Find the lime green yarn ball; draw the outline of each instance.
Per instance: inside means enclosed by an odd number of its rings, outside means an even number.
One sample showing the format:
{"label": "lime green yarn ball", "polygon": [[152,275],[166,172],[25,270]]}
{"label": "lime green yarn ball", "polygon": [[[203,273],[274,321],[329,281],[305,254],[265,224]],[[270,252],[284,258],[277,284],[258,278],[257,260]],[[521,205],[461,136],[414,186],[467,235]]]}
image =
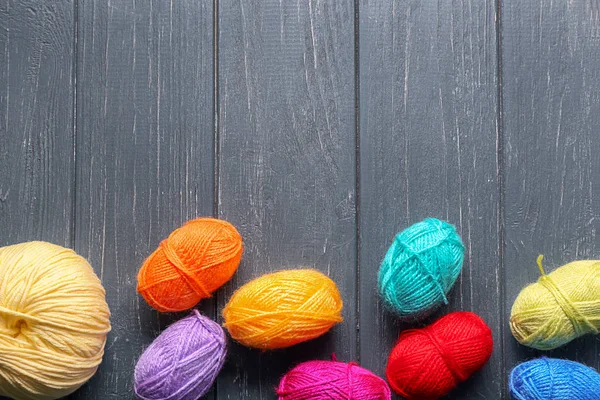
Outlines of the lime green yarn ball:
{"label": "lime green yarn ball", "polygon": [[387,252],[379,270],[378,281],[380,294],[386,304],[390,309],[401,317],[424,317],[440,305],[447,303],[447,294],[460,274],[462,268],[464,256],[464,246],[461,239],[454,226],[446,222],[430,218],[409,227],[397,235],[393,243]]}
{"label": "lime green yarn ball", "polygon": [[522,344],[540,350],[551,350],[559,347],[581,336],[588,334],[598,334],[600,330],[600,260],[581,260],[568,263],[546,275],[542,263],[543,256],[539,255],[538,264],[541,274],[537,282],[529,285],[520,292],[512,307],[510,321],[510,327],[514,337]]}

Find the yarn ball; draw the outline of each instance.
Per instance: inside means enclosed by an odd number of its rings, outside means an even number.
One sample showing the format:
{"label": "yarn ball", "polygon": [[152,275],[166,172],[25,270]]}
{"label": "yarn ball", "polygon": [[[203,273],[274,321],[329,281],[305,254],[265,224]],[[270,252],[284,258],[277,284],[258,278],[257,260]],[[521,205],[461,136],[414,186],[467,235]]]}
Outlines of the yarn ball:
{"label": "yarn ball", "polygon": [[277,390],[278,400],[391,400],[390,390],[386,382],[371,372],[353,363],[345,363],[334,361],[308,361],[298,365],[286,374],[281,380]]}
{"label": "yarn ball", "polygon": [[600,375],[593,369],[576,362],[560,359],[555,359],[543,357],[519,364],[511,371],[509,382],[510,393],[513,399],[520,400],[596,400],[600,399]]}
{"label": "yarn ball", "polygon": [[398,342],[389,356],[386,372],[388,381],[393,390],[408,400],[437,399],[447,394],[460,383],[466,380],[486,363],[490,357],[493,349],[493,342],[491,330],[481,318],[472,312],[453,312],[441,318],[431,325],[424,328],[407,330],[401,334]]}
{"label": "yarn ball", "polygon": [[265,275],[251,281],[240,288],[234,293],[223,311],[224,325],[234,339],[246,346],[263,349],[275,349],[288,347],[320,336],[329,331],[332,326],[342,321],[341,311],[343,305],[340,293],[335,283],[319,271],[308,269],[298,269],[296,270],[285,270]]}
{"label": "yarn ball", "polygon": [[194,310],[192,315],[176,322],[163,331],[144,352],[136,364],[134,375],[134,391],[140,400],[195,400],[208,392],[222,367],[226,356],[226,339],[222,328],[216,323]]}
{"label": "yarn ball", "polygon": [[163,312],[181,311],[194,307],[200,300],[208,297],[231,278],[237,269],[241,259],[243,249],[241,236],[234,226],[225,221],[211,218],[199,218],[188,222],[171,233],[145,261],[138,274],[138,291],[152,307]]}
{"label": "yarn ball", "polygon": [[546,275],[542,265],[542,255],[538,259],[541,276],[536,283],[531,284],[522,290],[513,304],[510,320],[510,327],[514,337],[522,344],[540,350],[548,350],[556,348],[586,334],[597,334],[600,328],[600,261],[590,260],[572,262],[561,267]]}
{"label": "yarn ball", "polygon": [[402,318],[411,317],[424,317],[428,315],[437,307],[448,302],[446,296],[460,274],[463,265],[464,249],[461,239],[454,226],[446,222],[430,218],[409,227],[397,235],[385,256],[380,268],[378,277],[379,291],[381,296],[388,307]]}
{"label": "yarn ball", "polygon": [[44,400],[57,399],[68,395],[76,390],[93,376],[102,360],[107,334],[110,330],[110,312],[105,299],[105,290],[88,262],[72,250],[50,243],[34,241],[0,248],[0,395],[19,400]]}

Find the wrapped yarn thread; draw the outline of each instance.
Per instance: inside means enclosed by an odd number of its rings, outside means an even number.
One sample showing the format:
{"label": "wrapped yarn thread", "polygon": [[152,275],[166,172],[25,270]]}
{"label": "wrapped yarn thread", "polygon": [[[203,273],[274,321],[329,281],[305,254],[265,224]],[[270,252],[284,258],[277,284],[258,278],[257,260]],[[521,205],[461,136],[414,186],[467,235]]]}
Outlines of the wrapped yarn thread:
{"label": "wrapped yarn thread", "polygon": [[486,363],[490,357],[493,349],[493,341],[491,331],[485,322],[476,314],[469,312],[453,312],[441,318],[431,325],[424,328],[403,331],[398,342],[390,354],[386,371],[388,381],[393,390],[408,400],[437,399],[447,394],[460,383],[466,380]]}
{"label": "wrapped yarn thread", "polygon": [[425,317],[442,304],[447,304],[447,295],[461,272],[464,258],[464,248],[461,239],[453,225],[437,219],[430,218],[409,227],[397,235],[386,254],[379,270],[378,281],[380,294],[387,306],[402,318],[413,317]]}
{"label": "wrapped yarn thread", "polygon": [[338,288],[330,278],[318,271],[309,269],[299,269],[295,270],[286,270],[264,275],[247,283],[234,293],[223,311],[224,325],[234,339],[246,346],[263,349],[275,349],[288,347],[320,336],[330,330],[332,326],[342,321],[341,312],[343,304]]}
{"label": "wrapped yarn thread", "polygon": [[17,400],[49,400],[61,398],[75,391],[93,376],[102,360],[107,335],[110,330],[110,312],[105,299],[105,291],[89,263],[70,249],[44,242],[34,241],[0,248],[0,395]]}
{"label": "wrapped yarn thread", "polygon": [[334,361],[308,361],[298,365],[287,373],[281,380],[277,390],[278,400],[391,400],[391,392],[386,382],[371,372],[353,363],[345,363]]}
{"label": "wrapped yarn thread", "polygon": [[600,261],[592,260],[575,261],[558,268],[549,274],[545,274],[542,264],[543,256],[539,256],[538,263],[541,275],[537,282],[529,285],[522,290],[515,301],[511,310],[510,327],[514,337],[522,344],[540,350],[550,350],[563,345],[578,337],[588,334],[597,334],[600,328]]}
{"label": "wrapped yarn thread", "polygon": [[145,261],[138,274],[138,291],[152,307],[163,312],[182,311],[193,307],[201,300],[208,297],[231,278],[237,269],[242,255],[242,238],[234,226],[225,221],[212,218],[199,218],[188,222],[171,233]]}
{"label": "wrapped yarn thread", "polygon": [[209,390],[222,367],[226,356],[226,340],[224,332],[218,324],[194,310],[192,315],[174,323],[158,336],[154,341],[144,352],[138,361],[134,374],[134,384],[135,392],[139,399],[146,400],[195,400],[204,395]]}
{"label": "wrapped yarn thread", "polygon": [[519,364],[511,371],[509,382],[510,393],[513,399],[521,400],[600,400],[600,375],[593,369],[577,362],[543,357]]}

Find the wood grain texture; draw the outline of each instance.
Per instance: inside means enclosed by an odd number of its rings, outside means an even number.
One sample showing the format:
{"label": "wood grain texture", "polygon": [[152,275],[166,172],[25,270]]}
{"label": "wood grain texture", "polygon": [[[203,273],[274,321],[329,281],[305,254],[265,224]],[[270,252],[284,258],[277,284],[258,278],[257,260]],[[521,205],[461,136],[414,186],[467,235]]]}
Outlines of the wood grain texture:
{"label": "wood grain texture", "polygon": [[469,1],[440,2],[404,0],[360,0],[360,7],[360,239],[360,361],[363,366],[383,376],[389,353],[403,328],[422,324],[402,324],[383,307],[377,293],[377,274],[380,263],[397,232],[427,217],[437,217],[455,224],[466,246],[465,259],[462,275],[448,298],[451,302],[426,323],[450,311],[467,310],[477,312],[492,328],[496,342],[493,356],[485,367],[449,397],[455,399],[501,399],[504,385],[501,350],[500,288],[501,276],[499,245],[499,220],[500,198],[498,153],[495,3],[491,2]]}
{"label": "wood grain texture", "polygon": [[[505,178],[505,223],[506,319],[518,292],[526,285],[540,278],[536,262],[538,254],[545,254],[544,264],[547,272],[576,259],[600,259],[600,242],[596,236],[600,226],[600,135],[600,43],[598,11],[600,3],[596,0],[556,3],[506,2],[503,8],[502,62]],[[581,361],[596,368],[600,368],[599,337],[588,337],[577,340],[562,348],[545,354]],[[540,354],[517,344],[506,325],[506,353],[508,370],[524,359]]]}
{"label": "wood grain texture", "polygon": [[0,224],[0,246],[33,240],[46,240],[57,244],[69,246],[72,238],[72,200],[74,183],[73,126],[73,91],[74,17],[72,1],[58,1],[50,3],[43,0],[14,1],[2,0],[0,6]]}
{"label": "wood grain texture", "polygon": [[[212,24],[213,12],[211,2],[189,1],[165,2],[84,1],[79,3],[78,106],[77,131],[76,249],[90,260],[103,281],[112,313],[112,331],[109,335],[104,362],[93,380],[73,397],[79,399],[133,399],[133,370],[140,353],[167,324],[184,315],[162,314],[152,310],[136,292],[137,272],[142,262],[172,230],[187,220],[213,212],[214,131],[213,120],[213,46]],[[214,318],[214,302],[202,302],[201,311]]]}
{"label": "wood grain texture", "polygon": [[233,223],[240,229],[245,242],[244,258],[235,277],[218,295],[219,312],[235,289],[252,279],[270,271],[296,267],[312,267],[325,272],[337,283],[343,296],[345,321],[317,340],[285,350],[266,352],[246,349],[232,342],[226,366],[218,379],[218,398],[223,399],[269,399],[275,397],[274,388],[284,372],[299,362],[311,359],[329,359],[334,351],[341,360],[353,360],[356,355],[356,277],[354,59],[354,11],[352,3],[332,0],[290,2],[275,0],[219,0],[219,163],[218,208],[220,217]]}

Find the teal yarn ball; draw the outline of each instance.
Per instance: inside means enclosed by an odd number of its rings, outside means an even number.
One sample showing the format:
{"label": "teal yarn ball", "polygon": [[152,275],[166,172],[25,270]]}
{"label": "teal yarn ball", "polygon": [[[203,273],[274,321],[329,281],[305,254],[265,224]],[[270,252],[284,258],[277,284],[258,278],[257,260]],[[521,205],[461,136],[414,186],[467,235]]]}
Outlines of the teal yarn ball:
{"label": "teal yarn ball", "polygon": [[430,218],[409,227],[397,235],[385,256],[380,268],[378,278],[379,292],[385,303],[390,309],[402,318],[427,316],[436,308],[442,304],[447,304],[447,294],[460,274],[462,268],[464,256],[464,246],[461,239],[454,226],[446,222]]}

